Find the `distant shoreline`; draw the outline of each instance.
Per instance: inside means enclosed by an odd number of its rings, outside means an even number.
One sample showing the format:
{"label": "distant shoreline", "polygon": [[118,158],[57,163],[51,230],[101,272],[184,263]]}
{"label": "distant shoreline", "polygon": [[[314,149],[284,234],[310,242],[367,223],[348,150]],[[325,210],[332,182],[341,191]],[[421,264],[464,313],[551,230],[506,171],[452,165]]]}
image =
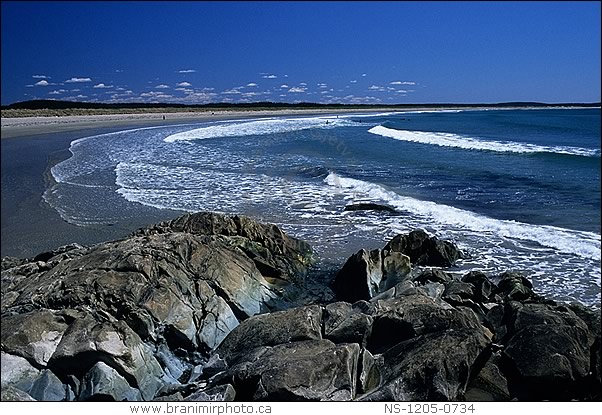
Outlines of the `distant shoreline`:
{"label": "distant shoreline", "polygon": [[499,105],[455,105],[442,104],[439,106],[429,105],[379,107],[349,108],[326,107],[306,108],[252,108],[220,109],[168,107],[146,108],[78,108],[56,109],[3,109],[1,119],[1,139],[94,128],[115,127],[133,125],[144,125],[148,126],[170,124],[178,122],[196,122],[280,116],[326,115],[330,114],[426,111],[474,110],[493,109],[556,109],[599,108],[591,105],[530,105],[518,106],[510,105],[506,107]]}

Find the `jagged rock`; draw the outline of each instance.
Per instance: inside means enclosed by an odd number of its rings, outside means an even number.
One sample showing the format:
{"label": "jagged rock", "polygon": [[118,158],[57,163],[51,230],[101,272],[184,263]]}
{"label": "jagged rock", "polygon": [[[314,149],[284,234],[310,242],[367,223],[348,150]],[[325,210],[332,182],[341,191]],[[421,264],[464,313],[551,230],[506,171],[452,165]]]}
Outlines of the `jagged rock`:
{"label": "jagged rock", "polygon": [[413,281],[419,284],[426,284],[430,282],[446,284],[452,281],[452,276],[448,273],[442,270],[429,268],[424,270],[419,274],[413,278]]}
{"label": "jagged rock", "polygon": [[451,267],[458,259],[462,258],[462,253],[453,243],[446,241],[442,241],[435,237],[430,237],[424,230],[415,230],[408,234],[395,236],[392,240],[388,242],[384,249],[389,251],[400,252],[409,257],[413,266],[414,265],[444,267]]}
{"label": "jagged rock", "polygon": [[343,302],[338,302],[325,305],[323,318],[324,330],[324,338],[328,339],[336,343],[357,343],[365,347],[370,332],[373,320],[371,316],[366,315],[358,310],[353,308],[351,304]]}
{"label": "jagged rock", "polygon": [[45,367],[58,345],[64,333],[68,326],[63,316],[59,315],[47,310],[39,310],[27,313],[3,317],[1,337],[3,348],[8,353],[21,356],[36,364],[39,367]]}
{"label": "jagged rock", "polygon": [[72,244],[66,245],[58,248],[58,249],[52,251],[41,253],[37,255],[33,258],[33,261],[51,262],[52,259],[58,256],[75,250],[79,251],[85,249],[84,247],[78,244],[74,243]]}
{"label": "jagged rock", "polygon": [[9,354],[2,351],[0,359],[1,375],[0,377],[2,389],[11,385],[16,387],[21,390],[29,390],[31,386],[40,373],[40,371],[31,365],[28,360],[22,357]]}
{"label": "jagged rock", "polygon": [[466,401],[508,401],[511,399],[508,387],[508,381],[501,371],[498,365],[501,357],[499,353],[492,355],[478,374],[470,383],[466,392],[465,397]]}
{"label": "jagged rock", "polygon": [[137,401],[141,400],[140,392],[136,389],[132,388],[126,380],[113,368],[102,362],[97,362],[83,377],[79,400],[86,401]]}
{"label": "jagged rock", "polygon": [[262,347],[243,357],[236,365],[229,369],[224,377],[225,383],[232,383],[236,390],[236,398],[243,401],[260,400],[264,401],[323,400],[347,401],[355,398],[358,361],[360,347],[356,344],[346,344],[336,345],[328,340],[306,340],[269,347]]}
{"label": "jagged rock", "polygon": [[364,394],[370,392],[380,385],[381,380],[379,371],[375,364],[375,357],[366,349],[362,349],[359,361],[358,371],[359,375],[357,388],[358,394]]}
{"label": "jagged rock", "polygon": [[229,364],[235,361],[239,354],[260,346],[271,346],[294,341],[318,339],[322,338],[321,331],[322,309],[318,306],[306,306],[283,311],[255,316],[244,321],[228,335],[217,349],[216,353],[223,357]]}
{"label": "jagged rock", "polygon": [[391,207],[374,203],[359,203],[345,206],[344,211],[361,211],[365,210],[378,211],[382,211],[390,213],[396,213],[397,211]]}
{"label": "jagged rock", "polygon": [[422,294],[414,294],[377,302],[377,312],[373,315],[374,321],[367,348],[373,353],[382,353],[399,343],[424,334],[451,329],[455,330],[462,329],[478,330],[485,334],[485,330],[480,324],[477,318],[471,313],[445,306]]}
{"label": "jagged rock", "polygon": [[472,288],[474,302],[483,303],[489,302],[492,298],[492,296],[497,287],[490,280],[487,275],[479,271],[471,271],[462,277],[462,282],[471,284],[474,287]]}
{"label": "jagged rock", "polygon": [[360,300],[369,300],[380,292],[386,291],[402,281],[404,277],[409,277],[411,269],[408,257],[399,253],[378,249],[370,251],[362,249],[348,259],[334,280],[334,289],[339,299],[349,302],[354,302]]}
{"label": "jagged rock", "polygon": [[587,334],[582,328],[565,325],[534,324],[523,328],[514,334],[503,351],[503,355],[509,368],[511,392],[521,399],[531,399],[562,400],[570,396],[577,381],[582,380],[590,371],[590,357]]}
{"label": "jagged rock", "polygon": [[202,368],[202,374],[204,378],[208,378],[218,373],[222,372],[226,370],[228,366],[226,360],[222,359],[217,353],[212,355],[205,365]]}
{"label": "jagged rock", "polygon": [[500,295],[503,299],[520,301],[525,300],[532,296],[533,292],[531,282],[523,276],[517,273],[509,272],[505,272],[500,276],[500,280],[497,288],[494,293]]}
{"label": "jagged rock", "polygon": [[82,317],[74,320],[64,334],[57,348],[48,363],[48,367],[61,376],[72,374],[78,377],[82,376],[94,365],[98,362],[106,362],[130,383],[139,389],[143,399],[148,400],[152,399],[162,383],[162,379],[165,375],[159,364],[148,348],[135,333],[123,321],[101,322],[97,321],[91,314],[83,314]]}
{"label": "jagged rock", "polygon": [[451,329],[422,335],[399,343],[382,354],[375,363],[381,375],[381,385],[374,391],[359,399],[365,401],[453,401],[462,400],[473,368],[479,366],[479,361],[489,342],[481,330],[473,329]]}
{"label": "jagged rock", "polygon": [[186,401],[204,401],[223,402],[234,401],[236,397],[236,392],[233,386],[229,384],[225,384],[212,387],[197,391],[193,393],[184,399]]}
{"label": "jagged rock", "polygon": [[442,295],[442,299],[449,303],[453,305],[467,305],[471,303],[474,295],[473,289],[473,285],[471,284],[459,281],[453,281],[445,285],[445,289]]}
{"label": "jagged rock", "polygon": [[49,370],[45,369],[42,370],[29,389],[25,390],[33,399],[40,401],[60,401],[67,400],[67,387],[60,381],[56,375]]}

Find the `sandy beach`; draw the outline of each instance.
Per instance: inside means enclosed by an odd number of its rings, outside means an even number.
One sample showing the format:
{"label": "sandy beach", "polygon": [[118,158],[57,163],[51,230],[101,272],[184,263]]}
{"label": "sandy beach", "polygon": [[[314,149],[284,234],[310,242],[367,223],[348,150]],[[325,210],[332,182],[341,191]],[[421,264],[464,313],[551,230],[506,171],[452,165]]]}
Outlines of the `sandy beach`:
{"label": "sandy beach", "polygon": [[376,110],[356,109],[324,109],[262,110],[230,111],[226,110],[216,111],[190,112],[162,112],[130,113],[103,115],[34,116],[22,117],[1,117],[1,135],[2,139],[26,136],[99,128],[116,128],[134,125],[139,126],[162,125],[189,122],[197,122],[249,118],[288,116],[321,115],[340,113],[361,113],[395,111],[400,109],[381,108]]}

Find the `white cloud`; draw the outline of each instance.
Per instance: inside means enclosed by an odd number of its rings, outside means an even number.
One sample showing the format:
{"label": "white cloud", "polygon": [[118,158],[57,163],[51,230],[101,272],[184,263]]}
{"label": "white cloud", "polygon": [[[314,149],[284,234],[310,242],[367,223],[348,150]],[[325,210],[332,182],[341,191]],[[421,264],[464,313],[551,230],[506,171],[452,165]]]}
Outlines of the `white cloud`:
{"label": "white cloud", "polygon": [[43,75],[33,75],[32,78],[39,79],[50,79],[50,77]]}
{"label": "white cloud", "polygon": [[108,88],[106,89],[110,88],[113,88],[113,85],[105,85],[104,83],[100,83],[98,84],[93,86],[93,88],[101,88],[99,89]]}
{"label": "white cloud", "polygon": [[298,87],[293,87],[288,90],[289,93],[302,93],[306,91],[307,89],[308,88]]}
{"label": "white cloud", "polygon": [[172,95],[169,95],[159,91],[151,91],[149,92],[142,93],[141,92],[140,97],[151,98],[172,98]]}
{"label": "white cloud", "polygon": [[42,80],[34,84],[36,86],[47,86],[49,85],[48,81],[44,80]]}
{"label": "white cloud", "polygon": [[319,88],[326,88],[328,87],[326,83],[319,83],[317,84]]}
{"label": "white cloud", "polygon": [[357,80],[351,80],[350,83],[357,83]]}
{"label": "white cloud", "polygon": [[117,73],[122,73],[125,71],[118,69],[114,71]]}
{"label": "white cloud", "polygon": [[206,87],[201,90],[204,92],[209,91],[213,91],[216,89],[214,88],[208,88]]}
{"label": "white cloud", "polygon": [[389,85],[415,85],[415,82],[405,81],[394,81],[389,83],[391,84]]}
{"label": "white cloud", "polygon": [[375,85],[372,85],[367,89],[375,91],[384,92],[386,89],[384,87]]}
{"label": "white cloud", "polygon": [[67,83],[76,83],[91,82],[91,78],[86,77],[86,78],[81,77],[83,78],[72,77],[71,79],[64,81]]}
{"label": "white cloud", "polygon": [[178,73],[194,73],[197,71],[193,69],[184,69],[186,70],[180,70],[176,72]]}
{"label": "white cloud", "polygon": [[288,88],[290,87],[286,84],[283,84],[279,87],[282,88]]}
{"label": "white cloud", "polygon": [[227,90],[222,93],[224,94],[241,94],[240,90],[236,88],[232,88],[232,89]]}
{"label": "white cloud", "polygon": [[302,81],[299,85],[303,87],[307,86],[307,83],[303,82]]}
{"label": "white cloud", "polygon": [[67,91],[63,89],[58,89],[60,90],[55,90],[48,93],[50,95],[59,95]]}
{"label": "white cloud", "polygon": [[164,84],[161,84],[154,87],[157,89],[166,89],[170,88],[169,86]]}
{"label": "white cloud", "polygon": [[360,76],[365,77],[368,75],[365,73],[364,73]]}
{"label": "white cloud", "polygon": [[192,86],[192,84],[188,82],[179,82],[181,83],[177,83],[176,86],[183,87],[187,87]]}
{"label": "white cloud", "polygon": [[245,86],[249,87],[255,87],[259,86],[255,83],[250,83]]}
{"label": "white cloud", "polygon": [[276,75],[270,74],[265,74],[267,75],[263,75],[262,78],[267,79],[276,79],[277,77]]}
{"label": "white cloud", "polygon": [[402,89],[398,90],[397,89],[396,93],[406,93],[409,91],[405,90],[400,90]]}

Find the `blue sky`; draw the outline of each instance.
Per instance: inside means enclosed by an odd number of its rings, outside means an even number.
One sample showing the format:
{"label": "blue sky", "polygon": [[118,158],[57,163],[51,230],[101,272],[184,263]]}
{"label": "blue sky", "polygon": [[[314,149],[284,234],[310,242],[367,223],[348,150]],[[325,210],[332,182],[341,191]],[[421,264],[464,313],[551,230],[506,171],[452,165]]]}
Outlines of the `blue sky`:
{"label": "blue sky", "polygon": [[396,103],[488,103],[514,101],[565,102],[600,102],[601,54],[600,2],[152,2],[57,2],[1,1],[1,104],[34,99],[51,99],[110,102],[172,102],[198,104],[217,102],[298,102],[391,104]]}

